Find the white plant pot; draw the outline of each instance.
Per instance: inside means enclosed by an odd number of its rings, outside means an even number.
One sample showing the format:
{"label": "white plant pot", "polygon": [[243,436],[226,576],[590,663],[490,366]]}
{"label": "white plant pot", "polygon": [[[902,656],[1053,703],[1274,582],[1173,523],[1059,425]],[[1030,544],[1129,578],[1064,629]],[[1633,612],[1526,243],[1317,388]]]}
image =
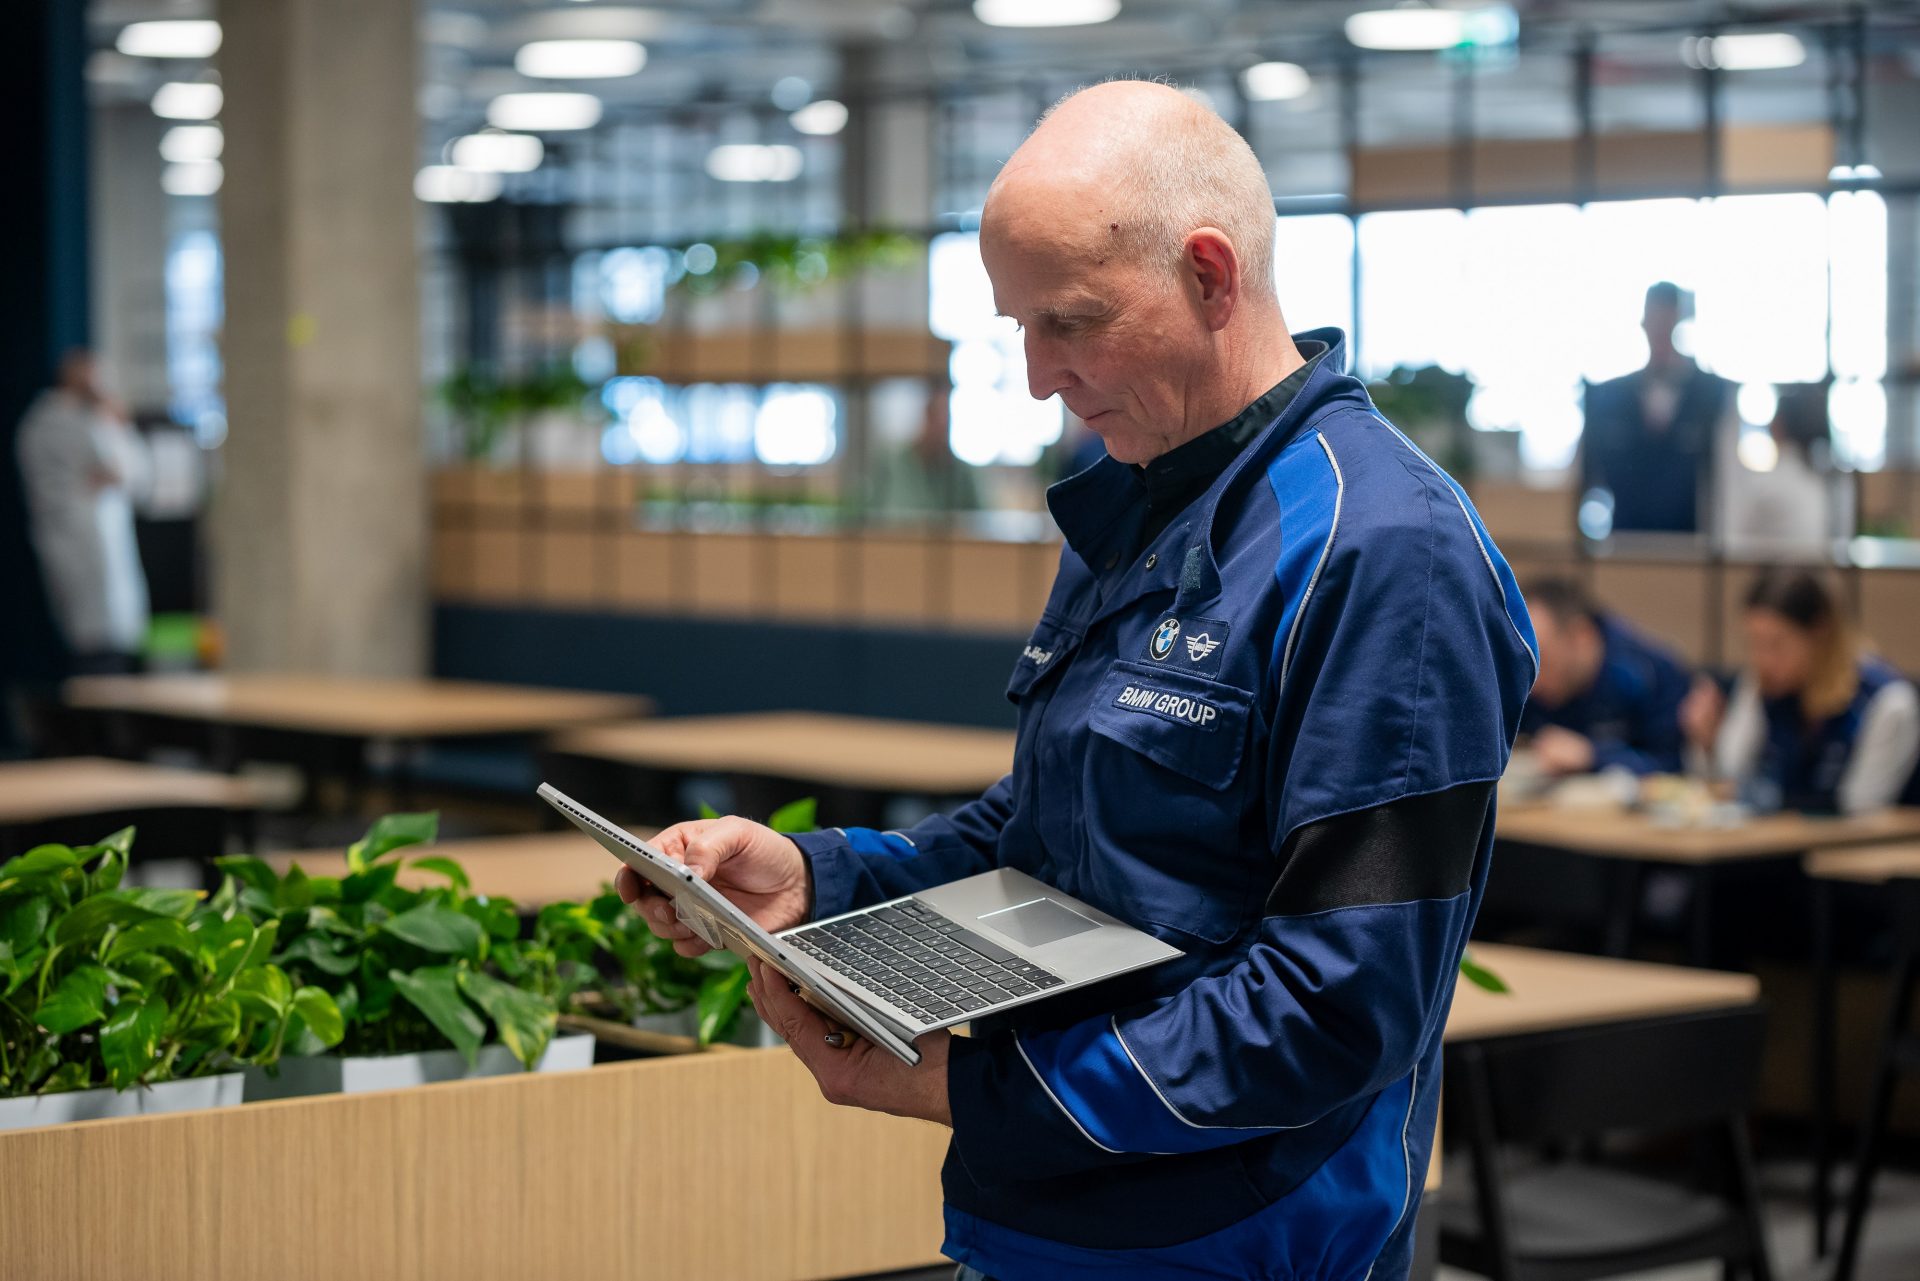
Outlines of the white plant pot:
{"label": "white plant pot", "polygon": [[[522,1070],[520,1064],[503,1045],[491,1044],[481,1047],[471,1067],[457,1050],[450,1049],[386,1056],[291,1056],[280,1059],[277,1078],[262,1068],[248,1068],[247,1097],[252,1101],[333,1093],[353,1093],[402,1088],[447,1081],[516,1074]],[[550,1072],[586,1069],[593,1065],[594,1041],[590,1034],[556,1036],[532,1070]]]}
{"label": "white plant pot", "polygon": [[732,1034],[726,1038],[728,1044],[753,1048],[761,1048],[782,1046],[786,1043],[750,1008],[745,1008],[741,1012]]}
{"label": "white plant pot", "polygon": [[174,1081],[122,1091],[103,1088],[0,1099],[0,1130],[24,1129],[80,1121],[191,1111],[241,1104],[247,1080],[241,1072],[232,1073]]}

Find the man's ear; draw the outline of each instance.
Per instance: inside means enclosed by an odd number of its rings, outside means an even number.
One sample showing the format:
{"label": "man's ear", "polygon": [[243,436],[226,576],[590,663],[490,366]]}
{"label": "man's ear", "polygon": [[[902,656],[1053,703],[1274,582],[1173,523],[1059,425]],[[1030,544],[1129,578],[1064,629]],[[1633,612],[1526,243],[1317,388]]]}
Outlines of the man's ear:
{"label": "man's ear", "polygon": [[1196,302],[1210,329],[1216,332],[1225,328],[1234,313],[1241,286],[1241,266],[1232,243],[1225,233],[1213,227],[1200,227],[1189,234],[1183,247],[1183,268]]}

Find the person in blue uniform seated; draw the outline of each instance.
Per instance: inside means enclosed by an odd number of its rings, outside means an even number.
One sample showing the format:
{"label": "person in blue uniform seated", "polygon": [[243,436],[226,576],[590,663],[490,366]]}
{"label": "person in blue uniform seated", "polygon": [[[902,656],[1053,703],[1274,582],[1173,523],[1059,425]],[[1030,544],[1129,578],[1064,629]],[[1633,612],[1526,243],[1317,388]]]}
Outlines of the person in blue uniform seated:
{"label": "person in blue uniform seated", "polygon": [[1520,727],[1541,770],[1556,776],[1621,767],[1638,774],[1681,771],[1684,745],[1678,710],[1690,691],[1691,673],[1673,653],[1599,606],[1578,583],[1552,577],[1529,583],[1523,590],[1539,643],[1540,670]]}
{"label": "person in blue uniform seated", "polygon": [[[1275,222],[1264,171],[1247,145],[1213,112],[1164,85],[1118,81],[1078,92],[1049,113],[996,177],[982,211],[981,246],[998,310],[1022,326],[1031,394],[1061,399],[1105,441],[1108,457],[1048,491],[1064,544],[1050,597],[1029,639],[1008,649],[1018,728],[1012,772],[974,802],[903,831],[829,830],[789,839],[738,816],[676,826],[659,840],[771,928],[844,911],[1001,866],[1021,869],[1178,946],[1183,958],[976,1024],[970,1037],[922,1036],[914,1068],[863,1041],[850,1045],[776,975],[755,967],[753,1001],[835,1102],[949,1125],[944,1249],[968,1278],[1041,1279],[1296,1276],[1342,1281],[1405,1277],[1436,1118],[1442,1029],[1493,847],[1495,794],[1537,666],[1532,631],[1515,581],[1461,488],[1374,410],[1336,329],[1289,335],[1273,285]],[[625,876],[620,887],[683,952],[702,950],[665,903]]]}
{"label": "person in blue uniform seated", "polygon": [[1749,657],[1729,700],[1712,681],[1700,681],[1683,706],[1682,723],[1699,762],[1718,777],[1736,781],[1740,799],[1762,811],[1786,809],[1812,813],[1858,815],[1885,808],[1898,800],[1920,759],[1920,701],[1912,684],[1868,649],[1853,629],[1833,588],[1816,571],[1783,568],[1760,574],[1745,597],[1744,626]]}
{"label": "person in blue uniform seated", "polygon": [[1703,513],[1711,491],[1715,440],[1719,433],[1732,429],[1732,385],[1701,369],[1674,345],[1675,329],[1691,313],[1691,296],[1669,282],[1658,282],[1646,292],[1642,324],[1650,351],[1647,365],[1637,372],[1587,387],[1580,449],[1582,494],[1604,491],[1611,499],[1611,530],[1693,533],[1704,527]]}

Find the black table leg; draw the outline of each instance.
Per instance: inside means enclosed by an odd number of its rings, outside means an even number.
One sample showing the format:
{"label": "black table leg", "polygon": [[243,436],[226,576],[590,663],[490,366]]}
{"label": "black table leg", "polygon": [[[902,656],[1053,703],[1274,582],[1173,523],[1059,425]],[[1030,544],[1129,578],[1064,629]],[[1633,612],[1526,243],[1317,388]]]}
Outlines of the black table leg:
{"label": "black table leg", "polygon": [[1816,877],[1812,881],[1813,928],[1811,1073],[1812,1097],[1810,1101],[1812,1173],[1811,1204],[1814,1228],[1814,1258],[1825,1258],[1829,1247],[1829,1223],[1832,1206],[1832,1148],[1836,1075],[1835,1023],[1836,981],[1833,951],[1833,887],[1830,881]]}
{"label": "black table leg", "polygon": [[1704,968],[1711,964],[1713,955],[1713,903],[1714,869],[1710,864],[1697,864],[1692,867],[1692,888],[1689,933],[1689,950],[1692,964]]}
{"label": "black table leg", "polygon": [[1638,914],[1643,868],[1637,861],[1623,859],[1616,863],[1609,888],[1610,896],[1602,943],[1604,955],[1623,958],[1628,955]]}

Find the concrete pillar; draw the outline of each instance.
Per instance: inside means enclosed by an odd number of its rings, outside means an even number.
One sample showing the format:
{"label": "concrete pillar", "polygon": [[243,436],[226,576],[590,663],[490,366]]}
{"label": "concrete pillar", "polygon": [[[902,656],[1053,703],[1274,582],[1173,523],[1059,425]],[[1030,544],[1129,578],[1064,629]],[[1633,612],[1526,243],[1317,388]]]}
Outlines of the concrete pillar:
{"label": "concrete pillar", "polygon": [[426,664],[425,507],[413,174],[417,157],[415,5],[385,0],[227,0],[221,6],[226,178],[220,194],[226,299],[224,348],[229,431],[214,521],[215,603],[234,669],[389,675],[418,674]]}

